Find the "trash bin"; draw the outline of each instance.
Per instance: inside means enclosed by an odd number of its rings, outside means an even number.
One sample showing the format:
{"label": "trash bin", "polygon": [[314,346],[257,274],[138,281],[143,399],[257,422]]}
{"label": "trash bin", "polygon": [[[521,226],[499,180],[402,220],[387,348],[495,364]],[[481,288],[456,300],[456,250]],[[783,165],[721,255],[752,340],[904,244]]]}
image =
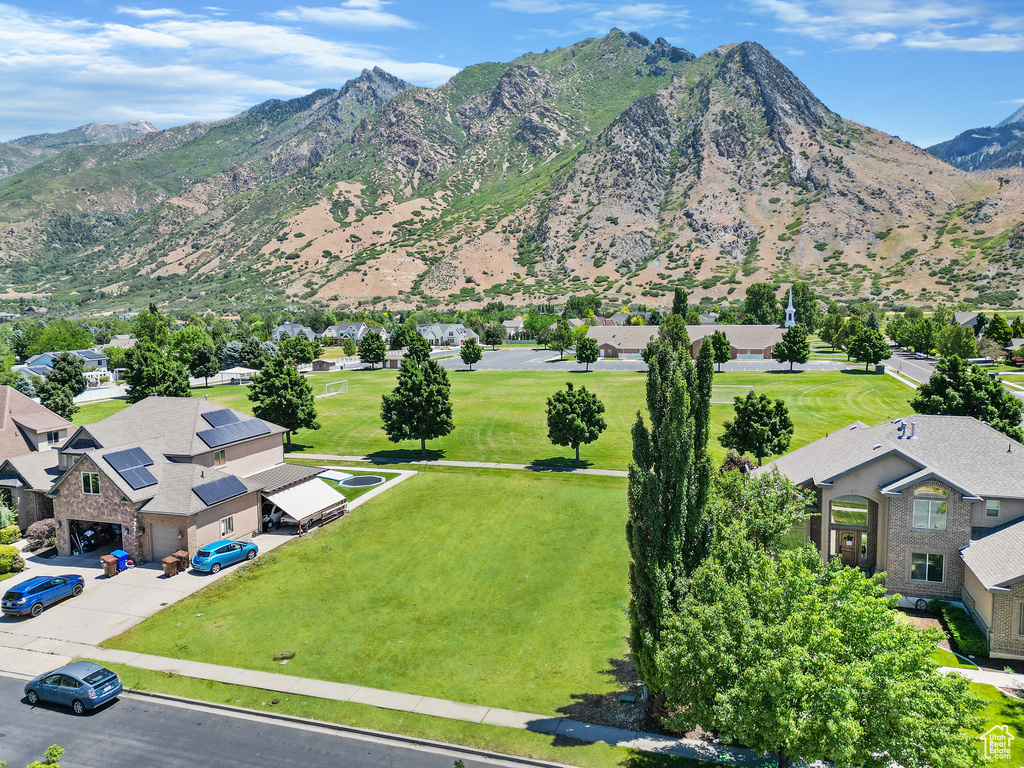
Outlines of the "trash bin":
{"label": "trash bin", "polygon": [[112,555],[104,555],[100,558],[103,568],[104,576],[108,578],[117,575],[118,571],[118,559]]}
{"label": "trash bin", "polygon": [[876,364],[875,367],[875,373],[880,374],[884,374],[885,372],[885,365],[883,364]]}
{"label": "trash bin", "polygon": [[109,554],[117,559],[117,568],[118,572],[122,571],[127,569],[129,556],[125,550],[120,549],[116,549]]}
{"label": "trash bin", "polygon": [[188,551],[184,550],[178,550],[172,554],[178,561],[178,570],[181,571],[188,569],[190,562],[190,556]]}
{"label": "trash bin", "polygon": [[161,560],[164,576],[171,577],[177,574],[178,570],[178,558],[169,555]]}

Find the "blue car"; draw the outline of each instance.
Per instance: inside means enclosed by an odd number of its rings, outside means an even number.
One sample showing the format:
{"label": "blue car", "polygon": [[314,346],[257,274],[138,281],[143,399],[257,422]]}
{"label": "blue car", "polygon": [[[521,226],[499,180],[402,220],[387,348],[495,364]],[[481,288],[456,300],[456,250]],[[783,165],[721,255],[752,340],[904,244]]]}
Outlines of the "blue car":
{"label": "blue car", "polygon": [[29,615],[36,617],[42,613],[44,608],[68,597],[80,595],[84,590],[84,578],[72,573],[59,576],[40,576],[31,578],[9,589],[0,601],[0,609],[4,615],[19,616]]}
{"label": "blue car", "polygon": [[86,710],[93,709],[109,701],[119,695],[123,690],[121,681],[115,673],[97,664],[84,661],[78,661],[39,676],[27,683],[24,690],[27,701],[34,706],[41,701],[53,703],[71,707],[76,714],[83,714]]}
{"label": "blue car", "polygon": [[221,540],[202,546],[191,560],[191,567],[198,571],[217,574],[222,568],[244,560],[251,560],[256,557],[258,550],[257,545],[251,542],[244,542],[229,540]]}

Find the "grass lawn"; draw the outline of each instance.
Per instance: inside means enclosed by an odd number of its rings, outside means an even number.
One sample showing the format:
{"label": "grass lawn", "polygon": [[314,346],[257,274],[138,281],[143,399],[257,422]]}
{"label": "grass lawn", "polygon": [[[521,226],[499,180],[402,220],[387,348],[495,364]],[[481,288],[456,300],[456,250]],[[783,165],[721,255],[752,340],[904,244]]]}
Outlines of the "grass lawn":
{"label": "grass lawn", "polygon": [[[335,481],[327,478],[320,478],[331,487],[345,495],[347,501],[350,502],[379,486],[355,487],[346,487]],[[356,470],[347,468],[343,470],[339,470],[346,474],[355,475],[374,475],[383,477],[386,482],[398,476],[398,473],[373,470]]]}
{"label": "grass lawn", "polygon": [[[514,755],[592,768],[705,768],[715,764],[615,747],[602,743],[592,744],[511,728],[465,722],[377,708],[372,706],[271,692],[258,689],[189,678],[102,662],[118,674],[129,689],[155,691],[215,703],[307,718],[432,740],[447,742]],[[269,703],[276,699],[280,701],[276,706]]]}
{"label": "grass lawn", "polygon": [[934,650],[932,656],[934,661],[940,666],[964,668],[965,669],[977,669],[977,666],[962,659],[952,652],[943,648],[939,647]]}
{"label": "grass lawn", "polygon": [[[605,694],[619,689],[610,662],[623,658],[626,649],[627,553],[624,535],[626,481],[621,478],[540,474],[518,471],[453,470],[421,473],[360,507],[354,514],[263,556],[251,565],[164,610],[106,644],[116,648],[349,683],[544,714],[556,714],[582,694]],[[271,658],[282,649],[298,652],[285,668]]]}
{"label": "grass lawn", "polygon": [[[971,685],[972,690],[984,700],[986,705],[982,713],[985,722],[981,729],[981,733],[987,732],[990,728],[1000,725],[1008,725],[1015,739],[1011,742],[1011,759],[994,761],[987,764],[988,768],[1020,768],[1024,763],[1024,701],[1010,697],[994,687],[975,683]],[[979,750],[984,743],[979,739]]]}
{"label": "grass lawn", "polygon": [[[450,373],[456,430],[449,436],[428,442],[428,447],[452,460],[522,463],[535,462],[574,464],[572,449],[553,446],[547,439],[545,400],[568,381],[594,391],[605,404],[608,429],[595,443],[581,447],[581,457],[598,467],[625,468],[630,460],[630,430],[638,410],[644,409],[644,374],[621,372],[518,372],[457,370]],[[835,372],[727,372],[714,375],[716,384],[752,385],[756,393],[785,400],[796,428],[791,448],[799,447],[858,419],[870,424],[911,411],[907,403],[914,392],[891,377],[854,369]],[[296,451],[350,455],[378,454],[406,458],[418,458],[418,443],[412,441],[395,446],[383,434],[379,413],[382,395],[394,388],[397,371],[380,369],[373,371],[345,372],[349,393],[316,400],[322,428],[316,431],[301,430],[294,438]],[[193,396],[209,395],[210,400],[251,413],[245,386],[221,385],[193,390]],[[711,454],[718,461],[726,454],[716,441],[724,422],[734,416],[732,404],[713,404]],[[91,423],[127,405],[123,400],[84,405],[74,419],[78,424]],[[324,383],[338,379],[338,372],[312,375],[313,391],[322,391]]]}

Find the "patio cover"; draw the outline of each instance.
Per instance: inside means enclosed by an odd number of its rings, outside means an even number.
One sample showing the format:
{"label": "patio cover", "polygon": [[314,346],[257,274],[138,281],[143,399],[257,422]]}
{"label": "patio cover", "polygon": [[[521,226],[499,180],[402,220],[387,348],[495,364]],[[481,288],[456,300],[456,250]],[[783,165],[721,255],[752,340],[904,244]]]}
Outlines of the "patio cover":
{"label": "patio cover", "polygon": [[346,497],[318,478],[313,478],[307,481],[266,496],[266,499],[283,511],[288,519],[296,524],[301,524],[313,517],[336,507],[345,502]]}

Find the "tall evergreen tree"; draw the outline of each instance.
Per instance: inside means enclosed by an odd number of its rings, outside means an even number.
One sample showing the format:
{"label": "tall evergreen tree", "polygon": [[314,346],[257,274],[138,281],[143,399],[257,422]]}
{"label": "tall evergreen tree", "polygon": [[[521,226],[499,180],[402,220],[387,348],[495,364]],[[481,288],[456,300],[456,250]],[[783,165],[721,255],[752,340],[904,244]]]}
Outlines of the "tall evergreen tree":
{"label": "tall evergreen tree", "polygon": [[986,327],[984,331],[984,336],[993,340],[1003,347],[1009,345],[1013,337],[1013,334],[1010,326],[1000,314],[995,314],[990,322]]}
{"label": "tall evergreen tree", "polygon": [[414,360],[418,362],[423,363],[430,359],[431,347],[428,341],[420,333],[413,329],[409,334],[407,338],[407,349],[405,358]]}
{"label": "tall evergreen tree", "polygon": [[79,410],[78,406],[74,404],[73,395],[69,388],[63,385],[44,380],[37,389],[36,394],[40,399],[41,405],[65,419],[70,420]]}
{"label": "tall evergreen tree", "polygon": [[73,397],[83,393],[87,387],[88,383],[84,373],[84,361],[76,355],[68,353],[62,353],[53,357],[52,372],[45,378],[52,384],[66,388]]}
{"label": "tall evergreen tree", "polygon": [[714,530],[707,503],[712,468],[706,450],[713,365],[710,345],[704,345],[696,366],[686,351],[675,352],[668,343],[656,342],[649,347],[646,398],[650,427],[639,412],[632,431],[634,457],[629,467],[627,541],[631,556],[629,575],[631,595],[628,610],[632,656],[641,678],[650,686],[657,686],[655,655],[662,628],[682,592],[686,577],[703,558]]}
{"label": "tall evergreen tree", "polygon": [[674,290],[671,314],[686,317],[687,311],[688,296],[683,288],[677,287]]}

